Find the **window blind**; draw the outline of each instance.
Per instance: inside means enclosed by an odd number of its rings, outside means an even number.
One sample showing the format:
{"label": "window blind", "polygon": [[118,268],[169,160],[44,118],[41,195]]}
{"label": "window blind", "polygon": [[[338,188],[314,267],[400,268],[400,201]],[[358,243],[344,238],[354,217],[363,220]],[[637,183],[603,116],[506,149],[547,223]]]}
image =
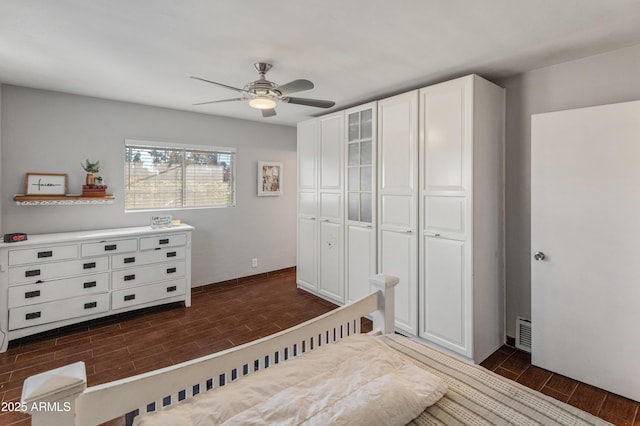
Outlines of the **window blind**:
{"label": "window blind", "polygon": [[125,211],[215,207],[229,207],[235,205],[235,186],[234,182],[235,152],[232,148],[163,146],[150,143],[125,143]]}

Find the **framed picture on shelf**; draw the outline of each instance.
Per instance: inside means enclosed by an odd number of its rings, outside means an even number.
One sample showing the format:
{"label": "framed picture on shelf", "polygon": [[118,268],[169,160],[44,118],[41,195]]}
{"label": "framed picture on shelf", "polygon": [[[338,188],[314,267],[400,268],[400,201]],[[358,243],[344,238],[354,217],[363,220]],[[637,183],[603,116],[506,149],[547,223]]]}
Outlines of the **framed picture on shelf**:
{"label": "framed picture on shelf", "polygon": [[278,196],[282,195],[282,170],[283,168],[282,163],[278,162],[259,161],[258,164],[258,196]]}
{"label": "framed picture on shelf", "polygon": [[25,181],[25,195],[38,195],[42,196],[53,195],[65,195],[67,190],[67,174],[43,173],[27,173]]}

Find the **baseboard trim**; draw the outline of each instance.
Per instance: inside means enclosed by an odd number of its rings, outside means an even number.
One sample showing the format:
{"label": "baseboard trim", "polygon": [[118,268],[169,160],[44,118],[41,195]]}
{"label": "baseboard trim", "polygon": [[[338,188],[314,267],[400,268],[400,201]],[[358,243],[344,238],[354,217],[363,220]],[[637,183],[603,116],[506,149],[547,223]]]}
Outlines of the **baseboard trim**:
{"label": "baseboard trim", "polygon": [[278,277],[282,277],[290,275],[295,275],[296,271],[296,265],[291,267],[285,268],[247,276],[232,279],[218,282],[201,285],[192,288],[192,292],[204,291],[207,287],[212,286],[220,287],[225,286],[230,286],[248,283],[254,281]]}

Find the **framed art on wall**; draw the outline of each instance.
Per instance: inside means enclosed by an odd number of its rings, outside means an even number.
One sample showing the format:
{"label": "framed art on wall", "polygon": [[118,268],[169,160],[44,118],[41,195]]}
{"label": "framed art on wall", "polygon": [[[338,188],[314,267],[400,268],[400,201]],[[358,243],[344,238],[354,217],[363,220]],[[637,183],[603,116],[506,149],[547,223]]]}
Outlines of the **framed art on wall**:
{"label": "framed art on wall", "polygon": [[67,188],[67,174],[41,173],[27,173],[25,181],[25,195],[65,195]]}
{"label": "framed art on wall", "polygon": [[260,161],[258,164],[258,196],[278,196],[282,195],[282,163],[278,162],[272,162]]}

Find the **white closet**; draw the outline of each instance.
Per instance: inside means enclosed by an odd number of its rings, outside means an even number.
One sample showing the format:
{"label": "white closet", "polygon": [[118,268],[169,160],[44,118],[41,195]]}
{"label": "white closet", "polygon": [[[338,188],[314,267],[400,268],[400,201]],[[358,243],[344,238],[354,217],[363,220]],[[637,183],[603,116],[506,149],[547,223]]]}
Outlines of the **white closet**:
{"label": "white closet", "polygon": [[503,233],[504,222],[503,207],[503,168],[504,89],[474,75],[420,89],[420,136],[419,231],[420,235],[419,288],[419,336],[481,363],[504,342]]}
{"label": "white closet", "polygon": [[[474,74],[462,78],[405,93],[299,124],[299,176],[308,180],[299,183],[299,244],[298,285],[336,302],[352,301],[369,292],[365,277],[376,271],[398,276],[401,282],[396,289],[396,328],[403,333],[423,338],[480,363],[504,342],[503,205],[504,90]],[[319,230],[311,237],[311,228],[318,225],[313,218],[319,218]],[[318,200],[319,208],[308,208],[315,196]],[[311,285],[313,267],[318,281]]]}

